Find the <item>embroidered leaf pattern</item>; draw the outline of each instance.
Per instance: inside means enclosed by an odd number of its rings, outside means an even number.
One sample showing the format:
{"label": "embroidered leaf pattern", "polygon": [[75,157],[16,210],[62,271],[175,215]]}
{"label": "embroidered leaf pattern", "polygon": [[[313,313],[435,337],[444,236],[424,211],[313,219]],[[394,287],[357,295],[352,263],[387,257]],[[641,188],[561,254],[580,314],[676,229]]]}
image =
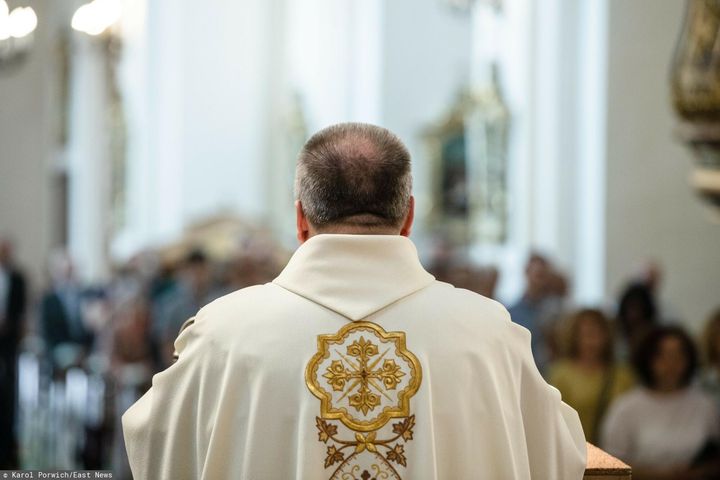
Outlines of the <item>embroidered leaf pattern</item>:
{"label": "embroidered leaf pattern", "polygon": [[406,458],[404,454],[404,447],[401,443],[397,443],[386,455],[388,460],[393,461],[403,466],[407,466],[407,462]]}
{"label": "embroidered leaf pattern", "polygon": [[335,446],[329,446],[327,450],[327,456],[325,460],[325,469],[337,462],[340,462],[344,460],[344,455],[341,451],[337,450]]}
{"label": "embroidered leaf pattern", "polygon": [[318,430],[319,441],[326,443],[332,437],[337,434],[337,426],[333,424],[326,422],[320,418],[316,416],[316,423]]}
{"label": "embroidered leaf pattern", "polygon": [[376,432],[372,431],[366,436],[364,436],[360,433],[355,433],[356,445],[355,453],[360,453],[366,449],[371,452],[377,452],[377,448],[374,443],[376,438]]}
{"label": "embroidered leaf pattern", "polygon": [[393,424],[393,432],[397,434],[402,436],[403,440],[408,441],[413,439],[413,429],[415,425],[415,415],[410,415],[412,416],[407,417],[401,422]]}
{"label": "embroidered leaf pattern", "polygon": [[366,415],[370,411],[375,409],[375,407],[379,406],[381,401],[379,396],[371,392],[367,386],[363,385],[359,388],[358,393],[354,394],[349,397],[349,402],[352,407]]}
{"label": "embroidered leaf pattern", "polygon": [[370,359],[370,357],[377,355],[379,352],[377,346],[363,337],[361,336],[359,340],[354,341],[351,345],[347,347],[347,354],[354,357],[359,358],[360,360],[365,362]]}
{"label": "embroidered leaf pattern", "polygon": [[383,364],[382,369],[379,373],[379,375],[382,379],[385,387],[390,390],[394,390],[400,382],[402,377],[406,375],[401,369],[401,367],[393,360],[385,360]]}
{"label": "embroidered leaf pattern", "polygon": [[334,391],[341,391],[345,388],[346,382],[349,378],[349,374],[342,362],[335,359],[327,369],[323,377],[327,379],[329,385],[331,385]]}

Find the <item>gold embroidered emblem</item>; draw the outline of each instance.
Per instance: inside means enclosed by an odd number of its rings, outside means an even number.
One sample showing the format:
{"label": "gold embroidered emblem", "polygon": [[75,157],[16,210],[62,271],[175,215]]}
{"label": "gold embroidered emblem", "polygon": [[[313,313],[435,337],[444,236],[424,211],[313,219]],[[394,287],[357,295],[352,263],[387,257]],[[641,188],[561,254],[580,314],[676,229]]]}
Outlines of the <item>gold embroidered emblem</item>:
{"label": "gold embroidered emblem", "polygon": [[[318,335],[318,350],[306,367],[306,383],[313,395],[320,399],[320,416],[315,419],[320,442],[328,444],[324,468],[338,464],[330,479],[359,480],[378,478],[401,479],[393,463],[407,467],[404,444],[413,439],[415,416],[410,414],[410,398],[418,391],[422,375],[418,360],[406,347],[405,332],[387,332],[379,325],[369,322],[353,322],[341,328],[337,334]],[[351,431],[346,438],[338,432],[339,425],[331,421],[338,420]],[[402,419],[389,427],[388,422],[392,419]]]}

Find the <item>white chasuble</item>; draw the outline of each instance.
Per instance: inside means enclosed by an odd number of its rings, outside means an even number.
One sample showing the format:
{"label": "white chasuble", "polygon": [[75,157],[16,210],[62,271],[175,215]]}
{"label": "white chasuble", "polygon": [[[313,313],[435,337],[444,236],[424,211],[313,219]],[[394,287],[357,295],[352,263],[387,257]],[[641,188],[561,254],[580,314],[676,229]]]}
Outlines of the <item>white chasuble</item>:
{"label": "white chasuble", "polygon": [[394,235],[319,234],[299,247],[284,270],[273,282],[236,291],[204,307],[175,341],[178,361],[153,377],[152,388],[125,413],[122,426],[134,479],[363,480],[582,479],[586,455],[584,435],[576,412],[562,402],[558,391],[543,381],[532,358],[529,331],[511,322],[507,311],[498,302],[436,280],[422,268],[414,245],[408,238]]}

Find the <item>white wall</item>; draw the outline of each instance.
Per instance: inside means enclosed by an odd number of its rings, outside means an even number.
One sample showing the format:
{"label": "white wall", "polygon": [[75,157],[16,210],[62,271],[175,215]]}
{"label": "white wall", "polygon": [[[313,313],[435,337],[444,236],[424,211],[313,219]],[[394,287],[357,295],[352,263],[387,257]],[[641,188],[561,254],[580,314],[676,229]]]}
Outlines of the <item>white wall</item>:
{"label": "white wall", "polygon": [[[374,120],[396,131],[407,141],[414,156],[417,193],[429,190],[427,159],[419,133],[449,107],[457,88],[471,78],[468,63],[474,51],[471,16],[451,12],[438,0],[353,2],[349,11],[329,8],[327,0],[303,0],[301,8],[284,0],[269,2],[224,2],[224,17],[213,11],[197,11],[188,2],[150,1],[144,18],[153,28],[139,28],[125,47],[134,59],[123,72],[123,84],[141,93],[127,104],[130,130],[129,207],[132,213],[125,237],[126,252],[148,240],[171,235],[193,218],[226,206],[257,217],[267,216],[266,197],[287,186],[272,176],[277,128],[284,106],[276,94],[304,93],[310,132],[335,120]],[[719,301],[716,287],[720,282],[720,227],[707,221],[704,209],[685,182],[692,165],[689,151],[672,137],[675,119],[669,105],[668,68],[683,14],[683,4],[675,0],[591,1],[592,7],[568,9],[567,0],[553,0],[555,14],[565,25],[543,45],[564,44],[577,32],[584,34],[577,46],[566,46],[567,56],[541,57],[533,42],[544,32],[536,27],[514,45],[499,37],[498,42],[508,46],[508,63],[518,67],[508,79],[510,99],[520,131],[527,132],[533,122],[553,120],[542,113],[552,109],[540,84],[531,84],[539,76],[550,82],[558,67],[565,80],[551,90],[552,98],[564,100],[551,127],[553,145],[527,135],[518,150],[510,187],[527,195],[517,207],[524,217],[515,234],[528,244],[547,244],[574,271],[590,271],[576,263],[590,258],[591,273],[584,281],[585,299],[595,300],[598,278],[606,295],[613,296],[642,259],[649,256],[662,260],[666,271],[665,302],[696,328]],[[37,280],[41,279],[55,221],[48,187],[59,151],[56,141],[58,112],[56,56],[57,29],[69,23],[69,2],[32,1],[40,19],[34,52],[17,71],[0,72],[0,234],[11,233],[17,241],[20,259]],[[519,28],[530,19],[550,15],[547,8],[528,11],[529,1],[508,0],[507,19]],[[591,210],[602,215],[596,222],[584,207],[567,204],[574,198],[586,198],[586,185],[595,187]],[[566,25],[591,18],[608,4],[607,34],[602,19],[589,25]],[[575,105],[564,93],[579,98],[594,98],[603,104]],[[524,254],[519,247],[513,283],[519,285],[519,270]],[[535,175],[550,164],[551,184]],[[579,136],[573,142],[561,143],[571,126]],[[217,47],[228,53],[221,58],[209,54]],[[595,224],[600,235],[583,234]],[[596,156],[592,168],[586,168],[588,155]],[[607,103],[595,93],[607,93]],[[596,245],[585,243],[600,236]],[[520,111],[526,101],[531,110]]]}
{"label": "white wall", "polygon": [[268,222],[268,189],[270,185],[271,145],[276,139],[268,134],[277,117],[278,82],[282,80],[283,0],[242,2],[223,0],[210,7],[196,2],[169,0],[134,0],[132,14],[125,32],[127,36],[121,76],[129,128],[128,224],[114,241],[114,253],[121,258],[149,245],[174,241],[188,224],[218,212],[239,214],[256,221]]}
{"label": "white wall", "polygon": [[605,0],[548,0],[541,2],[533,1],[534,13],[531,24],[528,85],[529,135],[525,147],[528,151],[523,168],[513,171],[514,176],[526,179],[524,188],[517,188],[512,192],[522,207],[517,214],[524,215],[527,225],[521,237],[529,248],[536,248],[550,255],[569,276],[572,288],[572,298],[577,304],[596,305],[602,303],[605,297],[604,280],[604,246],[601,240],[604,234],[604,149],[605,133],[607,37],[606,33],[607,9]]}
{"label": "white wall", "polygon": [[422,222],[430,207],[432,185],[430,176],[432,169],[422,135],[424,130],[439,122],[452,105],[460,88],[467,88],[470,78],[470,62],[472,47],[471,14],[456,12],[440,0],[392,0],[384,3],[382,66],[382,125],[396,133],[406,143],[413,159],[414,191],[416,199],[416,233],[422,233]]}
{"label": "white wall", "polygon": [[68,117],[69,137],[66,152],[67,165],[70,180],[69,199],[68,247],[72,257],[79,262],[79,272],[83,278],[95,282],[105,280],[109,273],[109,267],[107,247],[112,215],[110,197],[111,173],[109,95],[107,73],[104,57],[105,48],[99,39],[75,32],[72,36],[72,52]]}
{"label": "white wall", "polygon": [[[510,219],[508,241],[503,245],[478,245],[473,248],[473,257],[481,262],[497,265],[502,273],[497,293],[505,303],[512,303],[523,293],[525,264],[529,250],[538,250],[548,255],[571,279],[573,301],[585,304],[601,304],[604,299],[603,215],[604,185],[602,166],[604,162],[605,62],[605,43],[606,6],[604,0],[542,0],[505,0],[501,15],[489,15],[490,9],[477,7],[473,35],[474,61],[473,68],[477,69],[492,59],[500,65],[502,92],[511,114],[511,125],[508,161],[508,179]],[[475,85],[482,81],[481,71],[475,72]]]}
{"label": "white wall", "polygon": [[293,95],[299,95],[310,133],[331,123],[349,120],[379,122],[380,0],[357,0],[340,4],[331,0],[282,0],[241,2],[224,0],[206,8],[196,2],[169,0],[134,0],[132,28],[127,28],[122,78],[129,123],[129,223],[116,239],[114,252],[121,258],[149,243],[172,242],[189,222],[220,212],[229,212],[274,227],[290,245],[295,245],[292,188],[296,151],[289,152],[286,145],[292,128]]}
{"label": "white wall", "polygon": [[56,39],[54,25],[47,20],[55,5],[52,0],[30,2],[40,19],[35,34],[35,45],[25,63],[15,68],[0,71],[0,235],[9,235],[14,241],[19,262],[33,278],[36,287],[43,276],[45,261],[51,239],[52,218],[49,191],[54,149],[54,141],[57,137],[57,106],[53,97],[53,83],[56,79],[54,67]]}
{"label": "white wall", "polygon": [[699,328],[712,308],[720,306],[720,225],[709,222],[704,206],[693,194],[687,183],[692,163],[691,154],[673,135],[676,120],[670,107],[669,86],[669,65],[682,20],[685,3],[674,0],[611,0],[609,14],[609,70],[607,128],[606,244],[608,293],[615,294],[640,260],[646,257],[654,257],[662,262],[667,277],[662,292],[665,301],[693,328]]}
{"label": "white wall", "polygon": [[273,137],[268,152],[272,166],[268,180],[268,199],[272,204],[273,227],[287,248],[294,248],[297,244],[295,228],[293,185],[296,156],[308,136],[331,124],[352,121],[381,124],[382,90],[381,80],[384,0],[346,0],[339,3],[334,0],[285,0],[284,15],[276,15],[276,29],[284,29],[284,44],[275,49],[276,63],[273,110],[277,112],[269,133]]}

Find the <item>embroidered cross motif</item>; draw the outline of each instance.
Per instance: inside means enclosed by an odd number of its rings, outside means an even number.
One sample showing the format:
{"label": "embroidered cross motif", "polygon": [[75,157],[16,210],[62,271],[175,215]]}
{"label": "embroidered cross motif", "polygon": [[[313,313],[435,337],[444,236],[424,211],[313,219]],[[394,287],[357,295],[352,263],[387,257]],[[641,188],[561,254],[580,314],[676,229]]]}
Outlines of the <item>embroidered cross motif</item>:
{"label": "embroidered cross motif", "polygon": [[[334,391],[344,391],[345,395],[340,400],[347,396],[352,407],[366,415],[381,403],[378,394],[385,395],[384,389],[395,390],[405,374],[395,360],[385,359],[381,368],[375,368],[391,348],[389,347],[380,355],[377,346],[361,336],[360,338],[347,347],[347,355],[340,354],[343,360],[333,360],[323,376]],[[351,395],[347,395],[356,388],[358,392]],[[355,361],[347,357],[356,357]],[[376,355],[378,359],[373,359]]]}
{"label": "embroidered cross motif", "polygon": [[[311,392],[321,400],[320,416],[316,418],[319,441],[328,444],[324,468],[338,464],[330,478],[362,480],[377,478],[401,478],[394,465],[406,467],[405,444],[412,439],[416,416],[410,414],[409,401],[421,384],[421,369],[416,357],[406,349],[404,332],[388,332],[372,322],[354,322],[343,327],[335,334],[318,336],[318,351],[306,367],[306,383]],[[332,420],[338,420],[350,429],[349,438],[339,432],[338,427]],[[393,417],[401,421],[385,427]]]}

